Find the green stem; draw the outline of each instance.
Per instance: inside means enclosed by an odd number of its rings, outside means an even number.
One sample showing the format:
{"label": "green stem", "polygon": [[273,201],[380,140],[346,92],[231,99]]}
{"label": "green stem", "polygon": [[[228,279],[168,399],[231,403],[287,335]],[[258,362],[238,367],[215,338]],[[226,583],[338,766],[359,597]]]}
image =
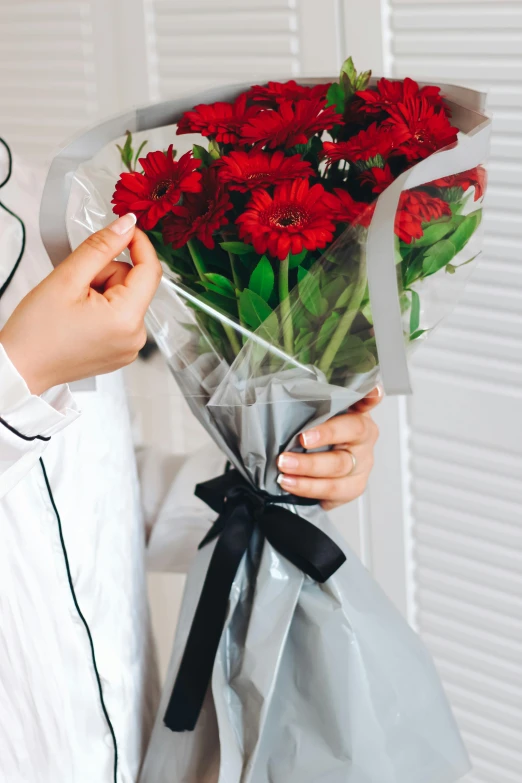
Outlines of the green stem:
{"label": "green stem", "polygon": [[236,332],[233,327],[228,324],[224,323],[222,325],[225,332],[227,336],[235,356],[239,354],[241,350],[241,346]]}
{"label": "green stem", "polygon": [[278,280],[280,302],[281,318],[285,351],[289,356],[293,356],[294,347],[293,344],[293,326],[291,312],[291,307],[289,295],[289,255],[280,263],[279,270],[279,282]]}
{"label": "green stem", "polygon": [[367,285],[365,265],[361,264],[359,271],[359,276],[351,299],[328,344],[318,365],[318,369],[322,371],[328,379],[329,378],[331,365],[333,362],[337,353],[346,337],[359,311],[366,292]]}
{"label": "green stem", "polygon": [[197,272],[201,280],[205,283],[206,268],[202,257],[199,249],[197,245],[194,240],[190,240],[186,243],[188,248]]}
{"label": "green stem", "polygon": [[237,260],[234,254],[229,251],[228,253],[229,257],[232,274],[235,288],[240,291],[244,290],[243,289],[239,275],[237,271]]}
{"label": "green stem", "polygon": [[[187,245],[195,267],[200,278],[204,283],[206,280],[206,270],[204,262],[197,244],[192,240],[188,240]],[[238,337],[234,329],[228,324],[222,322],[223,328],[227,336],[235,357],[239,354],[241,347]]]}

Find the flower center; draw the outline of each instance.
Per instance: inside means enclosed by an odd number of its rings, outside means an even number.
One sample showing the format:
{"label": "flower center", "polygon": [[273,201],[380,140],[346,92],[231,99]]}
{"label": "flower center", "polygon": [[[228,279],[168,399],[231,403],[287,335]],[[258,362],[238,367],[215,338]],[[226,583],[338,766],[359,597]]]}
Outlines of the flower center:
{"label": "flower center", "polygon": [[269,224],[282,228],[287,228],[291,226],[298,227],[302,226],[306,222],[307,216],[307,211],[297,204],[283,204],[281,205],[275,205],[268,216],[268,220]]}
{"label": "flower center", "polygon": [[153,190],[151,196],[152,200],[159,200],[163,198],[167,193],[172,183],[168,180],[165,180],[158,183]]}
{"label": "flower center", "polygon": [[427,131],[423,129],[417,131],[414,135],[414,137],[416,141],[422,144],[427,142],[429,137]]}
{"label": "flower center", "polygon": [[253,172],[248,174],[246,178],[248,179],[246,180],[255,180],[262,179],[270,175],[268,171],[256,171],[258,172]]}

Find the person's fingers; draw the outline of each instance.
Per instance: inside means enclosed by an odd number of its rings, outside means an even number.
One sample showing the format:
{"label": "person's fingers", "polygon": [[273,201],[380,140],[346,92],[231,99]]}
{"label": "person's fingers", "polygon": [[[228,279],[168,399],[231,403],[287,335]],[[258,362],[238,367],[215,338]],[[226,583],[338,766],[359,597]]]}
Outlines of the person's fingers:
{"label": "person's fingers", "polygon": [[364,492],[366,485],[366,475],[356,475],[342,479],[328,478],[315,478],[295,476],[288,476],[284,474],[280,474],[277,481],[283,490],[300,497],[311,498],[321,501],[344,503],[354,500]]}
{"label": "person's fingers", "polygon": [[372,391],[361,400],[351,407],[351,410],[358,413],[367,413],[376,407],[383,400],[383,388],[378,384]]}
{"label": "person's fingers", "polygon": [[66,283],[67,287],[72,289],[78,293],[90,285],[92,280],[114,259],[129,245],[135,231],[136,215],[129,213],[114,221],[106,228],[91,235],[56,268],[55,274]]}
{"label": "person's fingers", "polygon": [[103,292],[109,288],[119,285],[123,285],[132,267],[127,262],[111,261],[91,282],[91,287],[99,292]]}
{"label": "person's fingers", "polygon": [[372,450],[370,446],[356,447],[352,449],[338,447],[329,451],[304,454],[292,452],[286,452],[280,455],[277,462],[279,470],[285,474],[318,478],[340,478],[362,472],[366,468],[367,458],[371,458]]}
{"label": "person's fingers", "polygon": [[357,444],[367,442],[374,444],[378,436],[378,428],[370,416],[353,412],[336,416],[316,427],[306,431],[300,435],[300,442],[305,449],[315,449],[323,446],[341,444]]}
{"label": "person's fingers", "polygon": [[133,266],[126,277],[125,282],[128,299],[139,309],[140,313],[144,315],[157,289],[161,279],[162,269],[155,250],[147,236],[141,230],[136,229],[129,246]]}

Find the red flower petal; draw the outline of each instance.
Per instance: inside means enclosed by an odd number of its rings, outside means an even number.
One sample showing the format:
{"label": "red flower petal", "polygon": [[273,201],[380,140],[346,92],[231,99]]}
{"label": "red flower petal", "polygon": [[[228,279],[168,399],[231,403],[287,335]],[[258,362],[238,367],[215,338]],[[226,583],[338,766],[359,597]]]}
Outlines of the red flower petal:
{"label": "red flower petal", "polygon": [[359,161],[365,161],[378,155],[384,159],[388,156],[409,138],[410,134],[406,129],[393,126],[380,125],[374,123],[360,132],[347,141],[335,143],[329,142],[324,142],[323,149],[326,157],[330,163],[338,160]]}
{"label": "red flower petal", "polygon": [[304,249],[313,250],[325,247],[333,238],[335,225],[329,212],[325,191],[321,184],[316,184],[311,189],[308,180],[296,180],[276,186],[273,197],[265,191],[255,190],[245,210],[236,221],[239,226],[239,238],[252,244],[258,254],[267,252],[280,260],[284,260],[289,252],[298,253]]}
{"label": "red flower petal", "polygon": [[283,101],[277,110],[263,110],[245,123],[241,130],[241,142],[263,146],[267,146],[272,149],[279,147],[290,147],[307,142],[314,134],[330,129],[336,124],[342,122],[342,116],[336,113],[335,106],[324,108],[324,100],[302,100],[294,104],[289,101]]}
{"label": "red flower petal", "polygon": [[355,94],[362,100],[360,110],[368,114],[377,114],[383,111],[387,111],[410,98],[425,98],[429,104],[437,108],[442,108],[449,117],[450,110],[440,93],[440,88],[435,86],[426,86],[420,89],[418,83],[408,77],[402,81],[391,81],[383,77],[375,86]]}
{"label": "red flower petal", "polygon": [[458,187],[462,188],[464,192],[473,187],[475,188],[474,195],[474,201],[478,201],[484,195],[486,183],[486,171],[482,165],[476,168],[454,175],[435,180],[433,184],[441,188],[454,187]]}
{"label": "red flower petal", "polygon": [[415,239],[423,237],[423,224],[442,217],[451,215],[451,209],[448,203],[421,190],[414,189],[403,192],[400,200],[395,222],[395,232],[402,241],[409,244]]}
{"label": "red flower petal", "polygon": [[238,97],[234,103],[218,102],[211,104],[202,104],[195,106],[193,110],[185,113],[179,122],[177,128],[177,134],[197,133],[206,137],[210,137],[221,143],[232,144],[237,143],[240,138],[239,132],[243,124],[250,118],[258,114],[260,110],[258,106],[250,107],[246,106],[247,99],[246,92]]}
{"label": "red flower petal", "polygon": [[233,206],[228,195],[217,178],[216,168],[202,170],[202,191],[195,194],[189,194],[184,197],[183,205],[175,207],[165,219],[163,225],[163,234],[165,242],[171,244],[176,248],[181,247],[194,237],[198,238],[206,247],[213,248],[215,244],[213,233],[228,222],[226,214]]}
{"label": "red flower petal", "polygon": [[320,100],[324,100],[331,83],[321,84],[308,87],[297,84],[294,79],[284,83],[270,82],[265,86],[255,85],[246,95],[254,101],[266,103],[274,107],[285,101],[297,101],[305,99],[312,100],[316,99]]}
{"label": "red flower petal", "polygon": [[239,151],[233,151],[220,159],[217,163],[219,179],[231,189],[243,192],[247,192],[256,188],[280,184],[285,181],[297,178],[308,177],[315,174],[310,164],[298,155],[287,157],[279,150],[273,153],[251,151],[247,152]]}
{"label": "red flower petal", "polygon": [[389,109],[389,118],[383,125],[406,137],[394,151],[405,156],[411,162],[427,157],[438,150],[455,143],[457,139],[458,129],[452,126],[444,112],[430,104],[425,97],[410,97],[395,107]]}
{"label": "red flower petal", "polygon": [[162,217],[168,213],[180,200],[182,193],[195,193],[201,190],[201,174],[196,170],[202,162],[194,159],[190,153],[186,153],[176,162],[173,156],[173,145],[170,145],[166,153],[159,151],[152,152],[140,160],[144,172],[123,173],[116,186],[112,201],[114,213],[120,216],[134,211],[138,219],[138,225],[145,230],[152,230]]}

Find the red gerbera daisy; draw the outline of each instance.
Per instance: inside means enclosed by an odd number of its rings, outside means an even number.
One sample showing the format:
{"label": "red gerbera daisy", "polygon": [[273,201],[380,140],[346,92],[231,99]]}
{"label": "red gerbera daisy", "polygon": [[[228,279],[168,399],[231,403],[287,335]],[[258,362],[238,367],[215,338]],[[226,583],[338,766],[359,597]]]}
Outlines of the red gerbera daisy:
{"label": "red gerbera daisy", "polygon": [[246,92],[238,97],[234,103],[218,102],[211,104],[199,104],[191,111],[186,112],[178,123],[177,134],[197,133],[214,139],[218,142],[229,144],[237,143],[240,138],[240,130],[245,121],[259,113],[261,109],[257,106],[247,107],[247,96]]}
{"label": "red gerbera daisy", "polygon": [[403,103],[389,109],[390,118],[383,125],[394,129],[407,137],[397,148],[397,152],[405,155],[408,161],[413,161],[427,157],[436,151],[457,141],[458,129],[452,126],[444,112],[429,104],[425,98],[409,98]]}
{"label": "red gerbera daisy", "polygon": [[448,203],[437,197],[433,197],[421,190],[409,190],[402,193],[395,221],[395,233],[403,242],[410,244],[413,239],[420,239],[423,235],[423,224],[447,215],[451,216],[451,209]]}
{"label": "red gerbera daisy", "polygon": [[346,190],[339,188],[335,188],[335,202],[332,206],[332,217],[337,222],[343,222],[352,225],[361,225],[367,229],[371,221],[375,207],[373,204],[355,201]]}
{"label": "red gerbera daisy", "polygon": [[334,106],[325,108],[324,101],[316,100],[301,100],[296,103],[289,101],[283,101],[277,110],[263,110],[256,116],[248,120],[241,130],[241,142],[246,143],[267,146],[273,149],[280,146],[291,147],[300,144],[306,144],[309,138],[322,131],[330,129],[336,124],[342,122],[342,116],[337,113]]}
{"label": "red gerbera daisy", "polygon": [[284,83],[270,82],[265,86],[257,85],[253,86],[247,94],[249,98],[255,101],[260,101],[275,105],[287,100],[294,101],[305,99],[313,100],[314,99],[324,100],[331,83],[315,85],[311,87],[299,85],[293,80]]}
{"label": "red gerbera daisy", "polygon": [[433,184],[440,188],[457,187],[462,188],[464,192],[473,187],[475,188],[474,195],[474,201],[478,201],[484,195],[486,182],[486,170],[481,165],[475,168],[464,172],[435,180]]}
{"label": "red gerbera daisy", "polygon": [[409,131],[400,128],[390,127],[374,123],[366,129],[361,131],[347,141],[335,143],[331,142],[324,142],[323,147],[326,158],[331,162],[342,160],[355,161],[365,161],[378,155],[385,158],[404,141],[409,137]]}
{"label": "red gerbera daisy", "polygon": [[284,181],[312,176],[314,172],[309,162],[305,161],[298,155],[286,157],[280,149],[272,153],[251,151],[249,152],[233,151],[228,155],[221,158],[218,164],[218,173],[220,181],[227,184],[230,189],[246,192],[255,188],[280,184]]}
{"label": "red gerbera daisy", "polygon": [[382,193],[394,180],[394,177],[387,163],[384,168],[374,167],[364,170],[360,175],[359,180],[362,184],[369,185],[373,193],[378,194]]}
{"label": "red gerbera daisy", "polygon": [[267,252],[283,261],[290,252],[298,255],[304,248],[311,250],[324,247],[332,240],[335,228],[330,212],[334,202],[332,196],[319,184],[310,187],[308,180],[301,179],[279,185],[275,189],[273,197],[265,190],[255,190],[244,212],[237,220],[240,238],[253,245],[256,252],[260,254]]}
{"label": "red gerbera daisy", "polygon": [[373,114],[388,110],[409,98],[425,98],[429,104],[444,109],[449,116],[450,110],[440,93],[440,88],[435,86],[425,86],[419,89],[418,83],[408,77],[403,80],[393,81],[383,78],[378,81],[376,87],[357,92],[356,95],[364,101],[359,107],[362,112]]}
{"label": "red gerbera daisy", "polygon": [[173,145],[170,145],[166,153],[159,151],[152,152],[140,160],[144,173],[135,172],[122,174],[116,186],[112,201],[114,213],[120,216],[132,212],[136,214],[139,226],[147,231],[153,229],[162,217],[170,211],[179,201],[182,193],[196,193],[201,190],[201,174],[194,170],[200,166],[201,161],[194,159],[190,153],[184,154],[178,161],[174,160]]}
{"label": "red gerbera daisy", "polygon": [[172,244],[174,248],[182,247],[189,240],[195,237],[211,250],[215,245],[212,233],[228,222],[226,214],[233,206],[228,195],[218,180],[216,169],[203,169],[202,176],[202,191],[185,197],[182,205],[174,207],[171,214],[166,217],[163,224],[163,236],[166,243]]}

